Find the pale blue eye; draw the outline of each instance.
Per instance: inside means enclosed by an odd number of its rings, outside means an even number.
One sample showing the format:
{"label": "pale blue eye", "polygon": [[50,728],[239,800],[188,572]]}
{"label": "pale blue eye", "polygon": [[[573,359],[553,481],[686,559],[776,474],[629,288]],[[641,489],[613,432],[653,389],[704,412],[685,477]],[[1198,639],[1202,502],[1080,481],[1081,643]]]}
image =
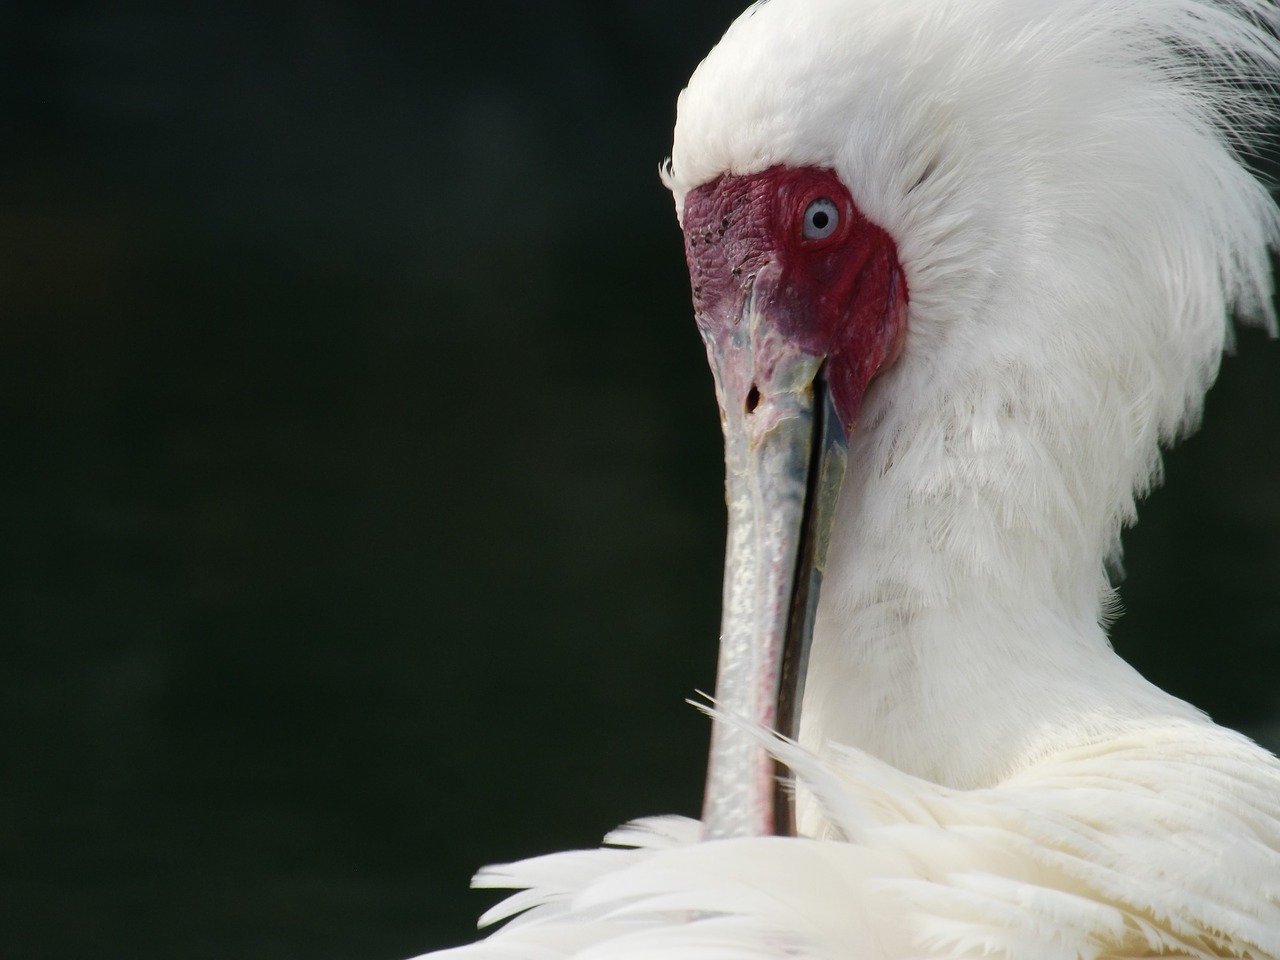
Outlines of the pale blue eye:
{"label": "pale blue eye", "polygon": [[839,225],[840,214],[837,206],[831,199],[823,197],[812,201],[805,210],[802,234],[804,240],[820,240],[828,238],[835,232]]}

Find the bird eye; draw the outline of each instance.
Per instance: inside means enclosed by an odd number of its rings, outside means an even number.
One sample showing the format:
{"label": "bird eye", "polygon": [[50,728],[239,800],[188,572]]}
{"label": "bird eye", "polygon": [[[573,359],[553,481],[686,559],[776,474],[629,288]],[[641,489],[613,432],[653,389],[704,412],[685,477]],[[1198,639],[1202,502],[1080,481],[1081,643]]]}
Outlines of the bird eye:
{"label": "bird eye", "polygon": [[837,205],[829,198],[824,197],[813,200],[805,209],[802,235],[804,240],[821,240],[829,237],[838,229],[840,216]]}

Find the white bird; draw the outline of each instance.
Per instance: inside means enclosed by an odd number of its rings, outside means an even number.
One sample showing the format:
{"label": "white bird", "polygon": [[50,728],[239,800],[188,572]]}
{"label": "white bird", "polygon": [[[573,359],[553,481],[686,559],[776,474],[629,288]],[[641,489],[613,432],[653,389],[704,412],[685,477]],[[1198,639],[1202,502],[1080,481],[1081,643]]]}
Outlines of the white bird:
{"label": "white bird", "polygon": [[760,0],[733,24],[681,94],[672,158],[663,170],[685,233],[695,310],[715,376],[725,434],[730,531],[713,744],[703,822],[663,817],[622,827],[602,849],[558,854],[482,871],[478,886],[521,888],[483,919],[516,918],[481,942],[433,956],[458,960],[517,958],[961,958],[1280,957],[1280,760],[1145,681],[1111,651],[1104,628],[1116,600],[1106,574],[1141,495],[1160,477],[1160,446],[1194,427],[1236,316],[1275,328],[1268,251],[1280,243],[1280,215],[1242,157],[1260,143],[1280,68],[1275,8],[1263,0]]}

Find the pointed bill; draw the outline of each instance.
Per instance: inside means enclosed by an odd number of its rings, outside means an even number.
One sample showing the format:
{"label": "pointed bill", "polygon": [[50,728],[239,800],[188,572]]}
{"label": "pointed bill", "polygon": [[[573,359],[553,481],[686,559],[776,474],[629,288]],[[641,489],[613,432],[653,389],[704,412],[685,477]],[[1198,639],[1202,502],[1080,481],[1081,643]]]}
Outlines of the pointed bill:
{"label": "pointed bill", "polygon": [[[722,412],[726,466],[726,495],[729,517],[716,700],[719,711],[795,737],[831,513],[845,469],[845,440],[833,416],[819,372],[824,358],[806,353],[782,335],[750,298],[742,321],[725,344],[708,346]],[[715,724],[703,814],[705,835],[710,838],[795,832],[792,804],[776,766],[753,734],[737,725]]]}

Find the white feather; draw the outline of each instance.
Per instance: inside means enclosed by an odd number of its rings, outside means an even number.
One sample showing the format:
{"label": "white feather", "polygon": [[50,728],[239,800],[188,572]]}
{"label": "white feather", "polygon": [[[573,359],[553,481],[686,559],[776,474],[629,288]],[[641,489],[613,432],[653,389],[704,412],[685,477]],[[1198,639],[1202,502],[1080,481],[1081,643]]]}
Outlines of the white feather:
{"label": "white feather", "polygon": [[869,390],[850,454],[818,615],[799,746],[759,733],[797,774],[805,839],[766,838],[700,842],[692,821],[648,821],[612,837],[630,848],[561,854],[483,872],[479,882],[527,888],[489,916],[528,911],[481,943],[447,956],[481,958],[957,958],[1280,957],[1280,761],[1146,682],[1111,652],[1103,626],[1115,601],[1105,573],[1140,497],[1159,479],[1161,446],[1194,426],[1230,335],[1230,313],[1274,328],[1268,251],[1280,238],[1280,216],[1241,156],[1258,143],[1280,67],[1273,4],[1259,0],[767,0],[746,11],[698,69],[680,100],[674,148],[664,175],[681,213],[686,192],[725,173],[748,174],[780,164],[834,168],[864,213],[894,238],[909,288],[908,340],[900,361]]}
{"label": "white feather", "polygon": [[716,956],[723,958],[896,958],[912,956],[1050,958],[1280,956],[1280,806],[1274,767],[1259,763],[1259,748],[1236,734],[1198,724],[1191,730],[1175,723],[1162,730],[1061,752],[991,788],[956,790],[915,778],[858,750],[840,749],[836,762],[821,760],[794,744],[770,738],[773,754],[790,765],[821,805],[832,840],[769,838],[698,842],[695,821],[669,820],[663,836],[642,827],[627,834],[636,849],[583,851],[538,858],[501,869],[512,885],[537,884],[554,874],[556,895],[480,945],[462,950],[458,957],[529,958],[533,945],[550,949],[549,957]]}

